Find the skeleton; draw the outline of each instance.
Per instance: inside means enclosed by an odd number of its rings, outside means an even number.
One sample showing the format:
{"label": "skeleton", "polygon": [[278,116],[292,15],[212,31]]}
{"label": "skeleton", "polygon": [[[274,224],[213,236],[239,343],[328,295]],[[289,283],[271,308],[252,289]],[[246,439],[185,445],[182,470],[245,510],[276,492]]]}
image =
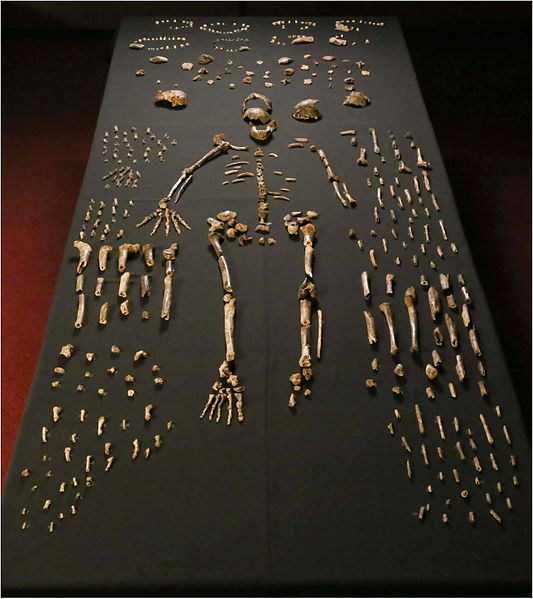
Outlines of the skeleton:
{"label": "skeleton", "polygon": [[149,214],[135,226],[141,227],[153,219],[157,219],[150,233],[151,236],[157,231],[163,220],[165,223],[165,236],[170,233],[171,226],[173,226],[177,234],[181,234],[180,224],[190,230],[190,227],[177,211],[170,209],[168,205],[174,197],[174,203],[178,202],[187,186],[192,180],[193,173],[219,154],[227,152],[230,149],[237,151],[246,151],[248,147],[235,146],[226,141],[223,134],[216,134],[213,139],[214,147],[193,164],[185,168],[178,179],[171,188],[168,194],[158,202],[158,206],[156,210]]}

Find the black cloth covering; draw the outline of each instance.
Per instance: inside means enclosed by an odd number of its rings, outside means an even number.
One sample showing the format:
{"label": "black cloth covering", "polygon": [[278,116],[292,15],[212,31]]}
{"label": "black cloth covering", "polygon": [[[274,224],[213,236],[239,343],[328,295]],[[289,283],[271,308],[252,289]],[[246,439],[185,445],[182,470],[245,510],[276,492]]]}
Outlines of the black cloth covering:
{"label": "black cloth covering", "polygon": [[[284,31],[269,19],[249,18],[250,29],[230,35],[209,33],[198,26],[221,19],[194,19],[194,27],[174,30],[152,18],[125,19],[119,32],[91,154],[58,281],[49,324],[3,496],[3,594],[107,594],[264,593],[462,594],[527,592],[530,571],[529,450],[518,407],[436,143],[397,20],[364,17],[344,48],[328,44],[336,19],[321,18],[305,32],[317,38],[313,45],[269,44],[272,35],[287,43],[287,34],[299,32],[293,23]],[[219,268],[208,245],[206,218],[229,208],[253,230],[258,216],[255,180],[221,186],[233,153],[250,162],[244,169],[253,172],[255,147],[239,109],[243,98],[254,90],[271,97],[277,132],[262,146],[268,188],[291,187],[290,202],[270,199],[272,247],[226,241],[223,245],[237,298],[237,371],[245,388],[245,423],[228,426],[198,419],[224,354]],[[455,317],[469,380],[461,386],[454,377],[454,351],[447,342],[439,351],[448,368],[435,384],[437,399],[426,398],[424,368],[434,347],[425,291],[418,283],[421,273],[440,291],[438,272],[449,273],[458,303],[461,295],[456,275],[462,273],[473,299],[471,309],[482,344],[489,399],[479,398],[477,367],[458,313]],[[311,400],[300,396],[296,410],[288,410],[289,374],[296,372],[299,353],[298,287],[304,277],[302,244],[288,238],[281,217],[297,209],[318,211],[315,280],[325,319],[323,358],[316,365]],[[406,163],[420,176],[406,131],[432,163],[431,182],[442,212],[435,212],[425,189],[422,195],[433,216],[426,222],[410,186],[419,216],[412,224],[417,241],[404,251],[410,206],[401,211],[385,186],[382,225],[374,222],[376,184],[375,165],[388,183],[399,175],[388,137],[394,133]],[[102,298],[93,297],[99,237],[86,238],[94,250],[85,273],[87,304],[86,326],[74,331],[76,251],[73,246],[91,198],[110,207],[115,196],[120,200],[116,226],[105,242],[114,246]],[[138,229],[134,225],[155,208],[184,168],[208,151],[217,132],[250,151],[224,154],[199,169],[176,207],[193,229],[166,238],[162,227],[150,238],[150,224]],[[124,132],[167,132],[165,162],[158,162],[154,146],[149,164],[137,150],[138,188],[106,187],[102,177],[117,164],[103,161],[102,137],[107,130],[111,149],[116,124],[120,143]],[[116,247],[124,241],[156,245],[150,320],[141,322],[137,277],[147,271],[140,255],[129,258],[131,316],[118,315]],[[400,347],[396,360],[406,366],[403,396],[397,400],[389,390],[396,383],[380,301],[393,305]],[[164,271],[161,250],[178,241],[171,321],[159,320]],[[409,331],[402,293],[409,284],[417,288],[422,357],[416,360],[409,354]],[[310,143],[325,150],[334,169],[358,201],[357,207],[342,208]],[[186,36],[189,47],[154,51],[127,48],[138,37]],[[155,91],[176,85],[190,96],[187,107],[176,111],[153,103]],[[307,97],[320,99],[321,121],[306,124],[290,118],[293,104]],[[344,78],[351,76],[372,103],[363,109],[344,106]],[[422,466],[413,404],[423,407],[431,467]],[[147,459],[130,460],[131,440],[137,435],[147,447],[160,432],[164,445]],[[213,49],[214,39],[241,36],[252,49],[233,53]],[[381,338],[377,349],[369,348],[362,312],[370,306]],[[380,250],[390,208],[398,213],[399,240],[389,238],[389,253]],[[466,428],[471,428],[484,469],[476,487]],[[58,495],[58,485],[74,476],[73,464],[63,461],[63,447],[71,445],[79,484]],[[202,80],[192,81],[201,52],[215,56]],[[413,480],[407,479],[401,434],[412,443]],[[369,270],[373,293],[370,305],[362,299],[359,275]],[[97,326],[98,307],[104,299],[112,304],[109,326]],[[281,56],[293,57],[291,84],[282,85]],[[113,442],[117,463],[106,473],[103,442]],[[368,130],[375,127],[386,163],[376,161]],[[420,253],[423,223],[430,222],[432,238],[426,257]],[[460,250],[454,255],[439,234],[438,218],[445,219],[448,236]],[[93,486],[85,487],[84,456],[94,455]],[[489,448],[478,417],[485,413],[496,442]],[[125,397],[124,374],[136,375],[134,399]],[[158,363],[166,384],[156,390],[149,367]],[[49,387],[57,364],[66,367],[59,390]],[[70,342],[77,348],[69,362],[58,358],[59,348]],[[395,273],[395,296],[384,295],[384,276]],[[438,414],[446,424],[447,440],[437,438],[434,420]],[[332,89],[329,85],[325,55],[336,56]],[[366,243],[362,252],[346,234],[351,226]],[[369,168],[355,164],[361,145],[368,149]],[[457,461],[453,443],[461,439],[468,462]],[[102,414],[108,419],[104,436],[96,437],[96,420]],[[380,268],[374,270],[367,259],[369,248],[376,248]],[[156,405],[152,422],[143,422],[144,405]],[[64,407],[60,423],[51,423],[52,406]],[[295,137],[310,138],[304,148],[288,149]],[[339,131],[357,129],[358,147]],[[420,505],[432,504],[423,522],[416,518]],[[167,55],[169,63],[149,64],[149,56]],[[354,62],[363,61],[372,75],[363,78]],[[513,436],[509,448],[500,431],[504,423]],[[370,393],[363,382],[374,375],[378,389]],[[446,381],[455,381],[459,397],[451,399]],[[149,357],[133,364],[132,355],[143,348]],[[382,362],[378,375],[369,370],[373,356]],[[240,83],[247,70],[254,71],[252,86]],[[461,435],[453,434],[452,417],[461,419]],[[41,426],[50,428],[48,444],[41,444]],[[453,482],[452,466],[461,470],[461,484]],[[55,500],[48,513],[41,510],[47,496]],[[470,505],[458,496],[461,489],[470,490]],[[184,60],[196,64],[193,72],[179,68]],[[489,453],[495,454],[500,470],[490,468]],[[444,463],[435,454],[440,443],[446,450]],[[492,508],[504,519],[499,525],[488,512]],[[466,520],[470,509],[476,512],[476,526]],[[391,421],[398,430],[393,438],[385,428]],[[119,357],[109,353],[113,343],[122,348]],[[118,427],[123,417],[131,423],[127,432]],[[444,261],[434,251],[439,242],[445,251]],[[93,364],[85,361],[85,352],[97,353]],[[86,408],[88,421],[79,423],[78,413]],[[418,268],[410,262],[413,252],[420,256]],[[516,456],[518,468],[509,466],[510,453]],[[119,227],[126,231],[121,241],[114,238]],[[119,369],[115,377],[105,371],[115,364]],[[393,409],[401,410],[402,421],[394,420]],[[312,86],[301,84],[316,71]],[[513,510],[507,509],[504,498],[512,497]],[[73,501],[79,508],[74,516],[68,511]],[[231,74],[222,74],[230,59]],[[430,479],[435,493],[425,491]],[[500,404],[502,419],[493,411]],[[24,467],[33,473],[21,478]]]}

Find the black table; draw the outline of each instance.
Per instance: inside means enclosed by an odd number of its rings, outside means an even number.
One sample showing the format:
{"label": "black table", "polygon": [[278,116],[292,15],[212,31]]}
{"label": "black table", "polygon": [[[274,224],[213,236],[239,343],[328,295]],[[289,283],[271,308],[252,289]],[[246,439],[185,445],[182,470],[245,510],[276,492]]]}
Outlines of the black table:
{"label": "black table", "polygon": [[[509,594],[527,592],[530,575],[529,449],[518,407],[437,146],[397,21],[371,17],[346,19],[350,32],[335,31],[335,19],[292,19],[285,29],[268,19],[227,20],[127,19],[120,29],[88,167],[76,209],[39,362],[4,493],[3,576],[4,594],[150,594],[220,593]],[[288,188],[289,201],[270,199],[271,245],[227,240],[223,244],[237,299],[236,341],[238,373],[245,387],[245,422],[228,425],[198,419],[224,354],[220,275],[208,242],[206,218],[231,209],[253,230],[257,219],[257,187],[253,176],[238,184],[221,184],[232,162],[247,161],[243,168],[254,173],[256,148],[262,150],[268,189]],[[288,409],[289,375],[298,371],[299,340],[298,288],[304,277],[302,242],[288,237],[281,219],[290,211],[316,210],[315,281],[325,320],[322,360],[315,360],[311,399],[300,394],[295,409]],[[135,227],[167,192],[182,171],[210,149],[218,133],[248,151],[229,151],[199,168],[176,207],[192,229],[165,237],[163,225],[150,237],[151,224]],[[259,145],[250,138],[239,106],[252,90],[269,96],[277,129],[269,143]],[[154,243],[156,266],[147,269],[140,253],[128,258],[130,316],[119,315],[117,247],[123,243]],[[75,330],[77,251],[71,246],[83,225],[93,251],[85,275],[86,315],[84,327]],[[159,319],[165,269],[161,251],[176,240],[180,246],[174,266],[174,296],[170,321]],[[481,343],[486,376],[481,377],[461,316],[461,274],[471,297],[470,312]],[[457,325],[459,348],[451,348],[442,314],[432,323],[420,274],[439,292],[443,308]],[[416,287],[421,352],[411,356],[404,291]],[[342,207],[313,146],[325,151],[334,170],[358,205]],[[154,103],[155,91],[176,86],[189,94],[187,107],[177,111]],[[307,97],[316,98],[323,119],[312,123],[291,119],[292,105]],[[94,297],[98,248],[106,242],[113,246],[102,297]],[[141,173],[136,187],[117,187],[105,174],[128,163]],[[386,323],[377,306],[387,300],[394,314],[400,352],[390,356]],[[349,76],[372,102],[364,109],[342,105]],[[363,310],[374,314],[379,342],[368,345]],[[137,288],[140,274],[152,273],[152,296],[140,301]],[[458,308],[450,310],[438,276],[448,274]],[[436,349],[443,363],[434,382],[423,373]],[[426,187],[411,140],[431,164]],[[362,270],[370,274],[372,297],[365,302],[359,281]],[[98,311],[103,300],[111,303],[108,326],[98,326]],[[194,81],[201,53],[214,55],[200,80]],[[467,375],[463,384],[457,380],[454,357],[460,351]],[[289,35],[313,34],[313,44],[291,45]],[[392,141],[413,173],[399,172]],[[70,343],[76,347],[70,360],[57,356],[61,347]],[[385,273],[395,274],[393,296],[385,293]],[[373,153],[369,127],[376,129],[381,154]],[[437,324],[444,334],[444,345],[436,347],[432,331]],[[328,43],[329,37],[342,34],[348,43],[340,48]],[[424,435],[419,433],[414,404],[423,411]],[[367,149],[368,167],[356,164],[361,146]],[[131,460],[132,439],[140,439],[140,456]],[[127,46],[142,37],[167,39],[145,40],[141,51]],[[168,63],[150,64],[148,58],[159,54],[168,57]],[[356,129],[357,146],[340,131]],[[490,395],[481,398],[477,381],[483,380]],[[151,421],[143,419],[147,404],[155,405]],[[396,363],[405,365],[405,377],[392,373]],[[52,407],[62,407],[58,422],[52,422]],[[295,59],[289,66],[277,64],[282,55]],[[102,219],[93,238],[88,235],[96,218]],[[296,138],[308,138],[299,148],[288,147]],[[105,417],[102,436],[96,435],[99,417]],[[378,373],[369,367],[373,357],[381,361]],[[186,60],[195,64],[192,72],[179,68]],[[378,267],[373,269],[368,253],[374,249]],[[377,389],[367,389],[367,378],[376,379]],[[140,319],[143,308],[152,312],[150,320]],[[420,180],[420,195],[413,186],[413,174]],[[71,461],[65,461],[64,448],[71,447]],[[424,465],[421,443],[426,447],[428,466]],[[149,355],[134,362],[138,349]],[[248,70],[253,84],[241,83]],[[100,241],[106,222],[112,230]],[[446,240],[437,221],[444,220]],[[425,395],[429,385],[437,397]]]}

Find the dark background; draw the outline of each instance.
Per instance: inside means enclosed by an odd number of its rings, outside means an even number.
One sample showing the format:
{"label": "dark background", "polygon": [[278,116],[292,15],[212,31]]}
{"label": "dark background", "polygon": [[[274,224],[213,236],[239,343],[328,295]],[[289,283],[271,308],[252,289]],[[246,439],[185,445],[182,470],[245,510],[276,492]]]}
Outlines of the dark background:
{"label": "dark background", "polygon": [[400,18],[419,82],[441,149],[479,275],[484,287],[526,421],[531,420],[531,257],[530,234],[531,217],[530,94],[531,68],[531,6],[529,2],[296,2],[3,2],[2,7],[2,200],[2,315],[3,337],[2,467],[5,474],[33,374],[75,203],[85,169],[113,47],[114,32],[122,16],[143,15],[195,16],[394,15]]}

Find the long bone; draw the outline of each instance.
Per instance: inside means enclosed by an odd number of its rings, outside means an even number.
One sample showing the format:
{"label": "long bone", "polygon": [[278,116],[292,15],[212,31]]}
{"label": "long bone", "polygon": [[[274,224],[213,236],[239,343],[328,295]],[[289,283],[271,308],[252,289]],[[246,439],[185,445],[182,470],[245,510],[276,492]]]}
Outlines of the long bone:
{"label": "long bone", "polygon": [[161,319],[169,321],[171,314],[172,292],[172,280],[173,273],[172,262],[175,260],[178,248],[178,243],[174,243],[168,248],[163,250],[162,254],[165,261],[165,267],[164,290],[161,311]]}
{"label": "long bone", "polygon": [[300,329],[301,351],[299,362],[300,368],[306,369],[309,376],[312,376],[311,339],[312,302],[316,299],[316,289],[313,282],[306,278],[299,287],[298,297],[300,308]]}
{"label": "long bone", "polygon": [[227,362],[231,362],[235,359],[234,338],[234,330],[235,308],[236,299],[228,293],[224,297],[224,329],[226,348],[226,355],[225,359]]}
{"label": "long bone", "polygon": [[312,269],[313,261],[314,250],[313,246],[314,242],[314,238],[316,230],[312,223],[308,223],[303,225],[300,229],[303,234],[304,256],[304,269],[305,273],[308,277],[313,278],[313,273]]}
{"label": "long bone", "polygon": [[418,338],[418,328],[416,308],[415,306],[416,300],[416,293],[414,287],[407,287],[404,297],[404,303],[407,309],[408,313],[411,335],[411,341],[410,352],[415,353],[419,351]]}
{"label": "long bone", "polygon": [[[328,180],[332,185],[336,196],[339,200],[342,206],[344,207],[357,204],[356,200],[352,197],[345,183],[340,180],[339,176],[335,174],[324,151],[321,149],[311,145],[310,149],[316,152],[326,170],[326,173]],[[340,182],[343,191],[338,187]]]}
{"label": "long bone", "polygon": [[396,355],[398,351],[398,347],[396,342],[395,333],[394,327],[393,314],[391,306],[388,302],[384,302],[379,305],[379,310],[383,313],[386,319],[390,337],[390,355]]}
{"label": "long bone", "polygon": [[182,171],[180,176],[168,193],[167,197],[170,198],[176,193],[174,203],[178,202],[185,188],[190,181],[193,173],[209,161],[223,152],[227,152],[229,148],[235,151],[244,151],[248,150],[248,146],[237,146],[225,141],[223,134],[216,134],[213,138],[214,147],[194,163]]}
{"label": "long bone", "polygon": [[376,130],[373,128],[369,128],[369,132],[372,138],[373,144],[373,152],[378,155],[382,152],[380,152],[380,148],[378,143],[377,134]]}
{"label": "long bone", "polygon": [[223,254],[221,246],[222,236],[215,232],[210,232],[208,235],[208,239],[215,252],[221,276],[223,289],[229,293],[233,293],[228,265]]}

